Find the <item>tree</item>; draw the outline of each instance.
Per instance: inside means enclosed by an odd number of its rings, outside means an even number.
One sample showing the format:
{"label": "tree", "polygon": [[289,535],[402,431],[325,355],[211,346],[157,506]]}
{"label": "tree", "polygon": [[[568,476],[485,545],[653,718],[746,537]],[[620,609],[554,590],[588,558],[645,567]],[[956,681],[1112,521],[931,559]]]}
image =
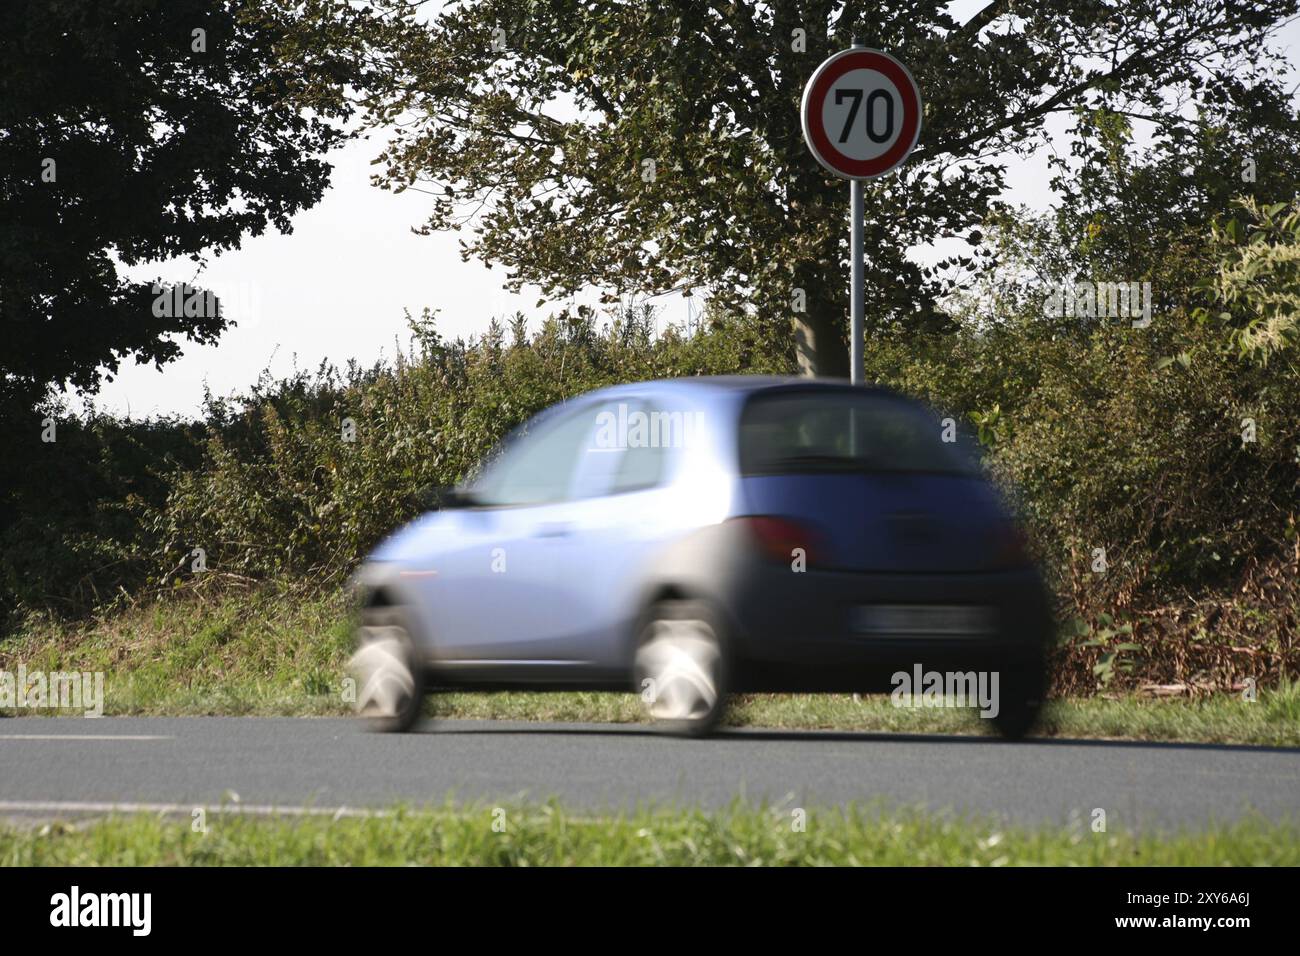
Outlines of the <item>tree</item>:
{"label": "tree", "polygon": [[[534,282],[553,298],[593,285],[618,295],[699,289],[723,306],[747,311],[782,336],[793,319],[799,365],[808,373],[846,375],[847,190],[812,161],[802,141],[798,116],[801,92],[815,65],[856,36],[905,60],[918,78],[927,106],[921,142],[907,167],[867,188],[867,329],[899,323],[926,330],[944,327],[938,299],[987,263],[980,228],[1006,183],[1005,158],[1041,147],[1052,114],[1106,105],[1167,119],[1243,69],[1240,54],[1258,51],[1277,22],[1297,9],[1295,0],[1155,2],[1151,0],[1046,0],[1033,4],[996,0],[963,26],[949,17],[945,0],[856,3],[804,0],[768,3],[637,0],[589,4],[568,0],[453,2],[430,17],[403,0],[380,0],[359,11],[330,0],[315,0],[306,7],[305,27],[354,52],[359,90],[371,124],[396,127],[378,180],[389,189],[426,189],[433,205],[425,229],[470,228],[462,253],[505,266],[510,287]],[[925,269],[907,256],[908,247],[962,237],[972,249]]]}
{"label": "tree", "polygon": [[1236,211],[1242,198],[1264,204],[1300,196],[1300,116],[1295,111],[1288,72],[1278,63],[1275,76],[1267,75],[1272,56],[1261,56],[1247,83],[1233,77],[1205,91],[1199,102],[1155,126],[1148,146],[1138,146],[1137,128],[1149,124],[1145,116],[1104,107],[1078,115],[1070,155],[1053,157],[1058,197],[1054,240],[1066,257],[1069,274],[1056,277],[1067,280],[1081,274],[1100,280],[1151,281],[1165,310],[1192,307],[1202,280],[1222,267],[1215,256],[1208,255],[1205,239],[1215,218]]}
{"label": "tree", "polygon": [[300,59],[292,74],[279,66],[277,53],[291,37],[282,23],[253,0],[65,0],[59,3],[11,0],[0,6],[0,320],[6,345],[0,356],[0,398],[27,408],[52,385],[68,384],[90,392],[127,357],[161,365],[180,354],[179,335],[199,343],[213,342],[228,323],[208,299],[178,311],[156,301],[152,284],[124,281],[118,266],[238,247],[244,234],[261,234],[269,224],[287,233],[292,214],[317,202],[327,185],[330,168],[321,156],[342,136],[335,122],[348,114],[346,103],[321,104],[312,116],[300,113],[301,101],[290,95],[296,82],[342,74],[328,54]]}
{"label": "tree", "polygon": [[[970,293],[948,303],[960,312],[961,320],[985,324],[1032,316],[1036,333],[1084,339],[1111,317],[1073,314],[1069,308],[1044,316],[1045,296],[1078,283],[1148,283],[1152,308],[1156,316],[1203,306],[1208,278],[1222,278],[1226,267],[1215,221],[1236,216],[1242,209],[1262,211],[1300,196],[1300,122],[1282,63],[1276,76],[1267,76],[1268,56],[1262,56],[1249,85],[1233,80],[1207,91],[1203,102],[1153,127],[1146,116],[1105,107],[1077,111],[1068,149],[1050,157],[1056,201],[1051,212],[1033,214],[1025,210],[1001,209],[990,219],[988,231],[998,266],[985,273]],[[1144,125],[1150,137],[1138,136]]]}

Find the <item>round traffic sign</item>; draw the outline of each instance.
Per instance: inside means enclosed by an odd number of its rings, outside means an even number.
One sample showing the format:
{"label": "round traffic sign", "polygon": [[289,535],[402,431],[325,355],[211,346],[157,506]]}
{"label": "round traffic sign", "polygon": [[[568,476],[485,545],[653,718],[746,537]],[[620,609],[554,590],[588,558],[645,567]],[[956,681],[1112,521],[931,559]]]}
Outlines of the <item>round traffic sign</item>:
{"label": "round traffic sign", "polygon": [[919,88],[908,69],[892,56],[874,49],[854,47],[831,56],[816,69],[805,88],[802,104],[802,122],[805,141],[818,161],[836,175],[850,179],[873,179],[895,168],[904,161],[917,142],[921,129],[922,104]]}

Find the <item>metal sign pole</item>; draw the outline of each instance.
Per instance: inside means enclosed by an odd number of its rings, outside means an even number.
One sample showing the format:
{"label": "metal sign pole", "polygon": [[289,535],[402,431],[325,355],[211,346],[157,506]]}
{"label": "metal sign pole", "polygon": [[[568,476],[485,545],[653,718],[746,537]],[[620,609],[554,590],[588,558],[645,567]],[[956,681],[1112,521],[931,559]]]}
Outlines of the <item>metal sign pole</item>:
{"label": "metal sign pole", "polygon": [[865,379],[864,360],[864,277],[863,266],[864,210],[863,183],[859,179],[850,180],[851,194],[851,337],[850,345],[851,384],[862,385]]}

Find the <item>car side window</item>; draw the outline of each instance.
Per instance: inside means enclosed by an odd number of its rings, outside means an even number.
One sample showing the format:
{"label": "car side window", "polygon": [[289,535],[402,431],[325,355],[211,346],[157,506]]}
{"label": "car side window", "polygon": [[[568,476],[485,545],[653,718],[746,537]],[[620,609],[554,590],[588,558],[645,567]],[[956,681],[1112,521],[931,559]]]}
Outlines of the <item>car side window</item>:
{"label": "car side window", "polygon": [[665,475],[668,449],[658,444],[643,444],[641,445],[629,445],[624,451],[610,490],[611,495],[652,488],[662,483]]}
{"label": "car side window", "polygon": [[602,404],[592,412],[594,429],[586,446],[581,452],[574,493],[575,498],[607,496],[654,487],[662,481],[666,470],[665,458],[668,451],[662,443],[649,403],[640,398],[627,398]]}
{"label": "car side window", "polygon": [[568,498],[577,465],[592,430],[593,408],[588,405],[568,412],[561,411],[553,420],[540,422],[536,429],[515,439],[488,468],[481,479],[472,489],[476,503],[487,506],[513,506],[534,505],[562,501]]}

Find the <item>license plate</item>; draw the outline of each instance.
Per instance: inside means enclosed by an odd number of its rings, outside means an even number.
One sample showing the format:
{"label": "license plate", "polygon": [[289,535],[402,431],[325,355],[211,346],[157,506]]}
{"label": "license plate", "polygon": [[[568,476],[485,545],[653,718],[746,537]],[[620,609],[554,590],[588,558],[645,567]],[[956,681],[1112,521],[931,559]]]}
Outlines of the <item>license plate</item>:
{"label": "license plate", "polygon": [[997,608],[982,606],[940,605],[863,605],[854,609],[853,622],[855,632],[876,635],[922,635],[959,637],[966,636],[983,636],[997,633]]}

